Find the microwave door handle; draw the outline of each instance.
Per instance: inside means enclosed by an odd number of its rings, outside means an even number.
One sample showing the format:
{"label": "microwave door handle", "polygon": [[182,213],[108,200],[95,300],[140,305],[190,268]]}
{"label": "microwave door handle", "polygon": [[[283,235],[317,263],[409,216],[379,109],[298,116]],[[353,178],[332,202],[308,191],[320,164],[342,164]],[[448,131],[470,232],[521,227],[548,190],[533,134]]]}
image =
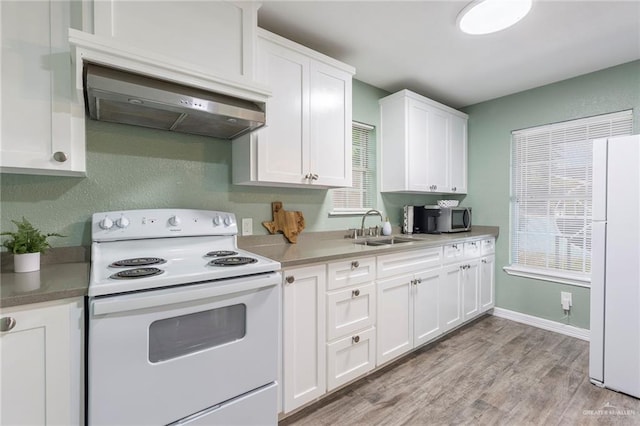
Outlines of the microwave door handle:
{"label": "microwave door handle", "polygon": [[469,208],[465,208],[464,216],[463,221],[465,229],[469,229],[471,225],[471,209]]}

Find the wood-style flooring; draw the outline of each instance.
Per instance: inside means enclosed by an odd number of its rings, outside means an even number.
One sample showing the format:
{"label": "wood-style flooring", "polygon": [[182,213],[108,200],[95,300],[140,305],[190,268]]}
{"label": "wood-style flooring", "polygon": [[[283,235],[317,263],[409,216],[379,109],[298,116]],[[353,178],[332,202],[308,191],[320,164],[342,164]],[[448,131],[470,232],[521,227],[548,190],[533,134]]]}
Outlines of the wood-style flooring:
{"label": "wood-style flooring", "polygon": [[438,425],[442,424],[567,425],[640,425],[640,399],[597,387],[589,382],[588,371],[589,347],[588,342],[492,316],[486,316],[448,336],[417,351],[280,421],[279,425]]}

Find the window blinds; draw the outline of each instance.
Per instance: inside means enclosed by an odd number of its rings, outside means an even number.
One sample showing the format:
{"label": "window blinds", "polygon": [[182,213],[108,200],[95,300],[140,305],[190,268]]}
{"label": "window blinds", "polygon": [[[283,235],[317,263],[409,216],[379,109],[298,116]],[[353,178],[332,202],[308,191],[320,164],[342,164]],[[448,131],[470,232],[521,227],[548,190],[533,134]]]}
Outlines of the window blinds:
{"label": "window blinds", "polygon": [[363,212],[373,207],[375,202],[375,141],[372,140],[372,133],[373,127],[362,123],[352,122],[352,187],[333,190],[333,208],[334,212],[353,213]]}
{"label": "window blinds", "polygon": [[555,271],[584,278],[590,274],[592,199],[592,139],[632,134],[633,116],[630,110],[516,131],[512,132],[511,252],[512,266]]}

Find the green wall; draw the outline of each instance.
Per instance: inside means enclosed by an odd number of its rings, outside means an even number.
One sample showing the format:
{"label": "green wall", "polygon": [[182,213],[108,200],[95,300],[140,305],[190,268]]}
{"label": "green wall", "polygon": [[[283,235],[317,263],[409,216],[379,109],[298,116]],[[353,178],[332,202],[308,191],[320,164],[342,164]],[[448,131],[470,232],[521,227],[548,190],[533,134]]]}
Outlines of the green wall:
{"label": "green wall", "polygon": [[[496,263],[496,306],[503,308],[588,329],[589,325],[589,289],[585,288],[531,279],[509,276],[501,269],[509,264],[510,134],[513,130],[633,108],[635,133],[640,131],[638,116],[640,109],[640,60],[608,69],[467,107],[463,110],[469,114],[469,194],[464,202],[474,207],[474,224],[499,225],[501,234],[497,242]],[[573,292],[573,305],[570,317],[565,319],[560,303],[560,291]]]}

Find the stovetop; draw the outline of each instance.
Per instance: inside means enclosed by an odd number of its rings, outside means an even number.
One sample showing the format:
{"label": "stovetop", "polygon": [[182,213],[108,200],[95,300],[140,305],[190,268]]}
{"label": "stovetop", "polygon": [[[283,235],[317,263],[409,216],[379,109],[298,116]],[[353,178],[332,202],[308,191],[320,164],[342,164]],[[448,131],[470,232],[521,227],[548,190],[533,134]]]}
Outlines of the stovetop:
{"label": "stovetop", "polygon": [[[278,262],[237,248],[235,216],[229,213],[195,210],[164,210],[140,210],[100,213],[94,214],[91,271],[88,293],[90,297],[116,294],[210,281],[228,279],[248,275],[272,272],[281,269]],[[111,227],[104,226],[105,217],[109,219],[106,224]],[[123,218],[122,224],[127,226],[116,225]]]}

